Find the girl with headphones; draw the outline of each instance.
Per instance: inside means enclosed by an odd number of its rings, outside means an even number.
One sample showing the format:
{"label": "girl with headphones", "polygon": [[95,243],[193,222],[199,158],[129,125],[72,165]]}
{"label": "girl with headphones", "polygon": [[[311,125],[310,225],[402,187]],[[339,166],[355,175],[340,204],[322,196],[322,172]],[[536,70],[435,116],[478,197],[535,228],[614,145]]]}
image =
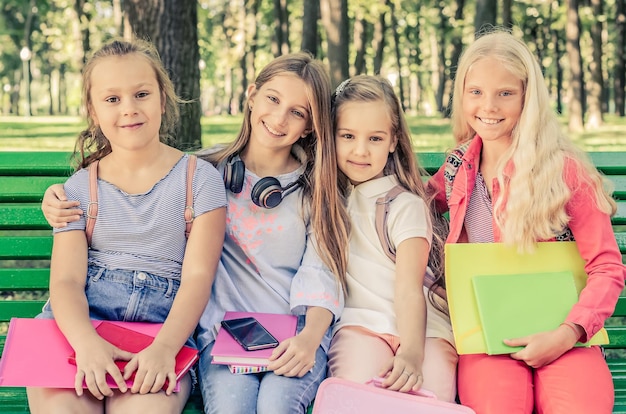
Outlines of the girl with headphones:
{"label": "girl with headphones", "polygon": [[[280,56],[262,69],[254,83],[249,87],[242,128],[237,138],[228,146],[201,152],[200,157],[212,162],[222,172],[227,190],[227,226],[223,250],[209,302],[200,321],[197,340],[200,352],[199,377],[206,413],[304,413],[314,397],[319,383],[325,378],[331,325],[343,311],[348,229],[348,217],[338,192],[335,148],[330,116],[331,87],[326,68],[306,52]],[[211,350],[215,340],[214,326],[220,322],[226,310],[290,314],[298,315],[297,335],[280,343],[274,352],[268,372],[256,374],[232,374],[226,365],[211,364]],[[52,191],[47,191],[42,208],[52,225],[64,224],[72,210],[60,213],[58,208],[72,206],[67,202],[59,203]]]}

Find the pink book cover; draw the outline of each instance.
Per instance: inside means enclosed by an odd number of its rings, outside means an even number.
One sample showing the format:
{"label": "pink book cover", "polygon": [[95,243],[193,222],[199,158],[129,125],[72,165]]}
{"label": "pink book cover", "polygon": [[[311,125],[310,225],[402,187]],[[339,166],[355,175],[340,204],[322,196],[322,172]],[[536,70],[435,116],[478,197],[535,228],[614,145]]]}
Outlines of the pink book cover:
{"label": "pink book cover", "polygon": [[316,395],[312,414],[349,414],[361,412],[374,413],[387,413],[401,414],[417,413],[440,414],[476,414],[471,408],[457,404],[441,401],[434,397],[417,395],[388,390],[380,387],[353,382],[334,377],[325,379],[320,385]]}
{"label": "pink book cover", "polygon": [[[74,351],[58,327],[55,321],[50,319],[12,318],[10,322],[6,340],[0,363],[0,386],[27,387],[74,388],[74,380],[76,373],[76,366],[71,362]],[[95,330],[102,330],[110,324],[131,330],[129,332],[144,334],[154,339],[163,324],[128,322],[109,322],[92,320]],[[109,377],[108,384],[112,387],[118,388]],[[111,331],[126,332],[115,328]],[[127,383],[132,386],[132,379]],[[194,359],[189,366],[193,365]]]}
{"label": "pink book cover", "polygon": [[[266,366],[269,362],[268,358],[270,357],[274,349],[273,348],[250,351],[245,350],[225,329],[220,328],[216,337],[215,343],[211,352],[213,359],[212,363],[225,365]],[[288,314],[279,314],[248,312],[237,312],[227,311],[224,316],[224,320],[234,319],[246,317],[254,317],[280,342],[295,335],[297,324],[297,316]]]}

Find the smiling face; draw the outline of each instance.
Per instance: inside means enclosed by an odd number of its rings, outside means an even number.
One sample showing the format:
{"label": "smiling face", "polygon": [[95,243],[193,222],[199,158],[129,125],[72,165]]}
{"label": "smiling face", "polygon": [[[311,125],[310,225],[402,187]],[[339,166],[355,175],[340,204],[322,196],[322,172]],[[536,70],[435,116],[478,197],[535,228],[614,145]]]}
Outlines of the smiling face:
{"label": "smiling face", "polygon": [[110,142],[113,149],[117,148],[138,149],[150,144],[159,143],[159,130],[161,123],[161,116],[164,110],[163,98],[156,77],[155,72],[148,60],[136,53],[132,53],[122,56],[114,56],[102,58],[93,68],[91,75],[90,106],[90,115]]}
{"label": "smiling face", "polygon": [[384,102],[377,101],[375,102],[346,102],[342,104],[337,113],[337,124],[335,133],[338,164],[339,169],[345,174],[354,185],[376,178],[382,177],[390,153],[394,151],[396,146],[396,139],[393,134],[391,121]]}
{"label": "smiling face", "polygon": [[279,75],[266,82],[258,89],[253,85],[249,89],[249,100],[251,129],[250,144],[269,148],[280,149],[290,147],[302,136],[310,132],[311,117],[309,107],[310,107],[306,92],[306,83],[295,75]]}
{"label": "smiling face", "polygon": [[506,69],[502,63],[493,57],[485,57],[475,62],[469,69],[466,74],[462,98],[463,114],[470,127],[482,138],[483,142],[498,141],[510,144],[512,131],[517,124],[522,113],[524,98],[524,90],[522,80]]}

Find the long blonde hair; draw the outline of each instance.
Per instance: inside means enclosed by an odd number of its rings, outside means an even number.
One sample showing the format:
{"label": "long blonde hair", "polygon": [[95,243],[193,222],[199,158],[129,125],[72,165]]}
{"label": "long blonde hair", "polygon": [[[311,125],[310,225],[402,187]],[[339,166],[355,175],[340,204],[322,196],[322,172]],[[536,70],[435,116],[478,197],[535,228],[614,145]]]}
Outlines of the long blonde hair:
{"label": "long blonde hair", "polygon": [[[433,239],[429,255],[429,265],[436,278],[435,284],[431,287],[431,291],[438,286],[443,287],[444,282],[443,273],[443,248],[447,232],[447,226],[445,221],[434,213],[433,198],[427,195],[422,178],[426,173],[419,165],[413,151],[410,131],[403,110],[390,82],[381,76],[359,75],[345,81],[338,87],[333,96],[332,114],[333,126],[337,127],[337,114],[343,104],[350,102],[380,102],[385,109],[391,121],[392,133],[397,141],[396,148],[388,157],[384,170],[384,175],[394,175],[401,186],[423,199],[428,208],[433,226]],[[347,194],[349,178],[339,170],[339,188],[345,198]]]}
{"label": "long blonde hair", "polygon": [[[608,190],[609,186],[593,165],[586,154],[576,147],[560,126],[555,111],[551,108],[549,94],[540,66],[528,47],[511,33],[502,29],[495,29],[481,36],[468,47],[460,58],[455,82],[452,115],[453,134],[458,143],[472,139],[476,134],[463,115],[462,98],[466,74],[473,64],[483,58],[492,57],[498,60],[505,68],[522,81],[524,90],[523,108],[518,123],[512,131],[511,145],[501,158],[497,166],[496,178],[506,197],[499,197],[494,206],[495,221],[502,230],[503,242],[516,245],[522,250],[531,250],[537,241],[548,240],[563,232],[570,219],[565,208],[571,196],[571,191],[565,180],[565,171],[573,172],[567,167],[574,165],[579,185],[583,184],[590,185],[594,190],[597,207],[602,211],[613,215],[616,210],[616,205]],[[514,170],[510,177],[505,174],[505,166],[512,163]]]}
{"label": "long blonde hair", "polygon": [[[309,53],[301,52],[279,56],[262,69],[255,80],[255,86],[257,90],[277,76],[288,74],[295,75],[305,83],[313,130],[295,143],[304,149],[307,159],[302,188],[305,201],[310,202],[311,221],[318,254],[335,275],[345,292],[349,225],[349,221],[344,204],[337,190],[337,161],[330,119],[330,80],[326,69],[322,63],[312,57]],[[214,153],[202,154],[201,157],[216,165],[226,161],[231,155],[241,153],[249,142],[252,129],[249,102],[244,103],[244,117],[241,129],[236,139],[224,148]]]}
{"label": "long blonde hair", "polygon": [[166,142],[172,136],[179,119],[179,104],[185,102],[177,96],[172,82],[168,75],[166,70],[154,45],[149,42],[139,39],[131,41],[117,39],[109,42],[93,53],[83,68],[82,75],[83,84],[82,91],[82,99],[83,111],[86,115],[87,121],[87,128],[79,134],[75,147],[75,156],[79,168],[84,168],[94,161],[102,158],[111,152],[111,147],[110,143],[98,125],[96,125],[92,116],[91,88],[92,84],[91,76],[94,67],[104,58],[136,54],[145,58],[154,70],[164,107],[159,132],[161,142]]}

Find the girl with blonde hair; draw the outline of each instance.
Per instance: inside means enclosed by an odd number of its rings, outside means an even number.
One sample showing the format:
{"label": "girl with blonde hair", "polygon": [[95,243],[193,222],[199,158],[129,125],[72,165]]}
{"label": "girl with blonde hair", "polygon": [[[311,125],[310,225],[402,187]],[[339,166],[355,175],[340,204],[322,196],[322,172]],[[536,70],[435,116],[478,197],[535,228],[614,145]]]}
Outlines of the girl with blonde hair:
{"label": "girl with blonde hair", "polygon": [[613,234],[610,217],[617,207],[603,185],[602,177],[582,152],[576,148],[562,131],[555,113],[550,106],[549,94],[538,62],[526,45],[509,32],[496,30],[483,35],[467,48],[460,59],[455,82],[452,113],[453,132],[459,146],[429,182],[429,189],[435,193],[439,212],[449,211],[451,228],[446,243],[502,242],[516,247],[521,251],[530,251],[538,241],[575,240],[589,278],[578,300],[558,329],[504,341],[508,346],[522,346],[523,350],[507,355],[472,354],[459,356],[458,383],[460,401],[480,414],[550,412],[611,414],[614,396],[611,376],[599,346],[573,348],[577,342],[586,342],[602,327],[605,320],[611,315],[624,284],[626,270]]}

